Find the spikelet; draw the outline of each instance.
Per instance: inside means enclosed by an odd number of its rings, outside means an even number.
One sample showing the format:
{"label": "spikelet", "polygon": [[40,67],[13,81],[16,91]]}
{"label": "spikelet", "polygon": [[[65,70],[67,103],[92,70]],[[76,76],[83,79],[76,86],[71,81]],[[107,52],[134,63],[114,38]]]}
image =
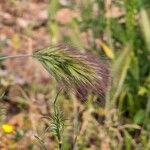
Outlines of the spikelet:
{"label": "spikelet", "polygon": [[69,89],[69,88],[74,89],[82,95],[88,91],[90,90],[95,92],[96,93],[101,94],[104,88],[105,90],[106,86],[106,82],[107,78],[108,72],[105,65],[100,64],[99,59],[91,54],[85,54],[78,51],[77,49],[64,45],[60,44],[62,45],[51,46],[47,48],[36,51],[33,55],[34,58],[38,59],[49,73],[60,83],[64,85]]}

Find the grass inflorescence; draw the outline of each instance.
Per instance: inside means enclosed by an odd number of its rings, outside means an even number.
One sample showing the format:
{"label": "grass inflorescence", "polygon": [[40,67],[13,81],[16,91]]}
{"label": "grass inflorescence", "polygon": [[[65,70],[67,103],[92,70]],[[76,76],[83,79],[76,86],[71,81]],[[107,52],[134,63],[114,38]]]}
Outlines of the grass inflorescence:
{"label": "grass inflorescence", "polygon": [[85,54],[80,52],[74,48],[72,48],[68,46],[60,44],[60,45],[53,46],[37,51],[33,54],[33,57],[39,60],[45,68],[57,81],[63,85],[68,88],[72,88],[77,89],[81,87],[86,90],[92,89],[92,91],[94,91],[99,94],[106,88],[106,82],[105,78],[108,76],[107,67],[103,65],[101,65],[97,57],[93,55],[89,54]]}

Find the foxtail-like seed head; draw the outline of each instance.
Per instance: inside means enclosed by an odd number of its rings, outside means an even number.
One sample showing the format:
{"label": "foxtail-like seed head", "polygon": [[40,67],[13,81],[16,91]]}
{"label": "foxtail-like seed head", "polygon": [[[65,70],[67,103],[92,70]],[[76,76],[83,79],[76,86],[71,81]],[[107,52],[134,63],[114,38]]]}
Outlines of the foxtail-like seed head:
{"label": "foxtail-like seed head", "polygon": [[100,63],[97,57],[91,54],[83,53],[79,52],[77,49],[69,47],[70,46],[61,45],[57,45],[55,46],[51,46],[47,48],[36,51],[33,55],[33,57],[39,60],[45,68],[58,82],[63,84],[64,85],[68,88],[75,89],[78,93],[78,89],[89,91],[90,90],[95,92],[96,93],[101,94],[102,90],[106,87],[106,83],[104,83],[107,77],[108,73],[106,70],[106,66],[101,64]]}

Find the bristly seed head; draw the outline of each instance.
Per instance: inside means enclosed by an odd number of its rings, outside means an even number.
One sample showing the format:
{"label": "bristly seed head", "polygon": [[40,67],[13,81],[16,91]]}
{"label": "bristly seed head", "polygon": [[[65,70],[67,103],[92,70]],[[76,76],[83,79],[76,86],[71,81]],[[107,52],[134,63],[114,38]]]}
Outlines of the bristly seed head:
{"label": "bristly seed head", "polygon": [[[60,44],[62,45],[51,46],[47,48],[36,51],[33,55],[33,57],[39,60],[45,68],[58,82],[63,84],[64,85],[68,88],[72,88],[76,90],[78,92],[82,93],[86,91],[94,91],[95,93],[100,94],[106,89],[108,77],[108,66],[100,63],[98,58],[94,55],[85,53],[85,54],[78,51],[77,49],[67,46]],[[82,91],[78,91],[79,88]]]}

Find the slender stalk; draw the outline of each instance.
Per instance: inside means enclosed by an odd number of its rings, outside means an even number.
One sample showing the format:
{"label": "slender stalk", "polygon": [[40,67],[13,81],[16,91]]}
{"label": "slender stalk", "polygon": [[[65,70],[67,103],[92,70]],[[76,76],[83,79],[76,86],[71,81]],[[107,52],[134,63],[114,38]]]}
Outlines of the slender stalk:
{"label": "slender stalk", "polygon": [[56,96],[53,105],[54,103],[54,114],[55,118],[54,116],[55,120],[54,122],[56,122],[56,133],[58,141],[59,150],[63,150],[62,136],[61,133],[62,135],[61,130],[61,124],[62,126],[61,121],[62,120],[60,115],[61,115],[59,110],[57,104],[58,97],[62,90],[63,89],[60,89],[57,94]]}
{"label": "slender stalk", "polygon": [[76,107],[78,107],[76,99],[74,95],[73,94],[71,95],[73,100],[73,106],[74,104],[73,108],[74,122],[73,121],[74,133],[74,137],[73,146],[73,150],[78,150],[77,139],[79,133],[78,132],[78,123],[79,125],[78,117],[79,113],[78,112],[78,108]]}
{"label": "slender stalk", "polygon": [[0,60],[10,59],[13,59],[23,57],[32,57],[34,55],[30,54],[23,54],[21,55],[6,56],[2,56],[1,55]]}

